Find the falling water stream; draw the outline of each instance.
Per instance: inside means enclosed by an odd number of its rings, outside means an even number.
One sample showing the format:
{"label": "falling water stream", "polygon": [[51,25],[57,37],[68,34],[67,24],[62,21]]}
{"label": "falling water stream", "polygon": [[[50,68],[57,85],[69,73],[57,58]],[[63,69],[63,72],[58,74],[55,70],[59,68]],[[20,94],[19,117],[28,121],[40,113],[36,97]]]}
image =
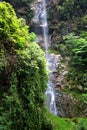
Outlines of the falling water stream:
{"label": "falling water stream", "polygon": [[42,17],[41,15],[42,19],[42,25],[43,31],[44,41],[46,53],[46,59],[48,63],[48,67],[50,70],[49,76],[48,87],[46,93],[47,99],[46,100],[46,104],[49,109],[52,113],[56,115],[57,113],[56,105],[55,100],[55,95],[53,87],[54,89],[53,85],[54,87],[54,85],[52,81],[52,76],[53,78],[52,71],[53,65],[51,61],[50,63],[50,57],[48,53],[48,42],[49,44],[48,37],[48,28],[47,19],[46,8],[46,4],[45,0],[42,0],[43,5],[42,8],[43,6]]}
{"label": "falling water stream", "polygon": [[48,26],[47,21],[46,8],[46,4],[45,0],[42,0],[42,13],[41,17],[42,25],[41,25],[43,29],[43,34],[45,47],[46,53],[46,57],[48,60]]}
{"label": "falling water stream", "polygon": [[[34,22],[38,25],[39,22],[40,27],[42,30],[43,40],[46,52],[46,59],[48,64],[48,68],[50,71],[49,76],[48,87],[46,93],[46,98],[47,96],[46,101],[46,105],[51,112],[56,115],[57,115],[57,112],[55,100],[55,94],[54,87],[55,83],[54,85],[53,80],[54,77],[52,72],[53,72],[54,67],[55,63],[52,62],[52,58],[51,58],[49,53],[48,55],[48,48],[49,44],[48,37],[48,26],[47,21],[46,6],[46,1],[44,0],[37,0],[36,3],[34,11],[35,9],[35,13]],[[38,34],[39,33],[35,34],[38,35]]]}

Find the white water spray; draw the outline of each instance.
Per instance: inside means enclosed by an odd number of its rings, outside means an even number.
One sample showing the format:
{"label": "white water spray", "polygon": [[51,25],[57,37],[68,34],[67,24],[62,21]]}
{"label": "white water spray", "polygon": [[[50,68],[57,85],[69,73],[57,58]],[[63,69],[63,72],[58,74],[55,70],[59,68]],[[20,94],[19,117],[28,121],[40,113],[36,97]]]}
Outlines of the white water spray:
{"label": "white water spray", "polygon": [[42,0],[42,9],[43,7],[42,12],[41,18],[42,20],[42,25],[41,25],[43,29],[43,33],[44,41],[46,52],[46,59],[48,63],[48,67],[50,70],[49,76],[48,87],[46,93],[47,98],[46,103],[46,104],[49,109],[53,114],[57,115],[57,111],[56,106],[55,99],[54,84],[52,80],[53,76],[52,71],[53,67],[52,69],[53,64],[50,60],[50,55],[48,53],[48,42],[49,44],[48,39],[48,28],[47,19],[46,8],[46,4],[45,0]]}
{"label": "white water spray", "polygon": [[46,4],[45,0],[42,0],[42,13],[41,17],[42,25],[41,25],[43,29],[43,34],[45,47],[46,53],[46,59],[48,56],[48,26],[47,21],[46,8]]}

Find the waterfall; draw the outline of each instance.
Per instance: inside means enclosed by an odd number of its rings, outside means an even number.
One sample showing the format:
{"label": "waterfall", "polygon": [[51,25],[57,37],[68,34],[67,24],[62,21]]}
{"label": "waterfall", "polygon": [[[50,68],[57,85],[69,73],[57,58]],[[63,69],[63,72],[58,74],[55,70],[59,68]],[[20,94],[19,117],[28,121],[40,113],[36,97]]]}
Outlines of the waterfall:
{"label": "waterfall", "polygon": [[54,84],[52,80],[53,76],[52,73],[53,65],[50,61],[50,57],[48,53],[48,45],[49,41],[48,40],[48,28],[47,19],[46,8],[46,4],[45,0],[42,0],[42,5],[43,3],[42,7],[43,7],[41,18],[42,18],[42,22],[43,34],[45,47],[46,53],[46,59],[48,63],[48,67],[50,70],[49,76],[48,87],[46,93],[47,98],[46,103],[46,104],[49,109],[53,114],[57,115],[57,112],[55,100],[55,93],[53,87],[54,89]]}
{"label": "waterfall", "polygon": [[46,58],[48,58],[48,28],[47,19],[46,8],[46,4],[45,0],[42,0],[42,5],[43,3],[42,8],[42,13],[41,17],[42,25],[41,25],[43,29],[43,34],[45,47],[46,53]]}
{"label": "waterfall", "polygon": [[[45,48],[46,54],[46,59],[48,64],[48,68],[50,71],[49,76],[49,80],[47,86],[48,84],[48,87],[46,93],[46,105],[51,112],[52,113],[55,115],[57,115],[57,112],[55,100],[55,93],[54,88],[55,84],[53,82],[53,77],[54,79],[53,72],[55,63],[52,62],[52,56],[51,58],[49,53],[48,55],[48,48],[49,44],[48,37],[48,25],[47,21],[46,6],[46,1],[44,0],[37,0],[36,2],[35,0],[35,5],[34,9],[35,13],[34,20],[33,20],[35,24],[38,27],[39,24],[39,28],[43,30],[41,31],[43,36],[43,40]],[[39,31],[36,27],[37,31],[35,29],[37,37],[39,38],[39,34],[38,31]]]}

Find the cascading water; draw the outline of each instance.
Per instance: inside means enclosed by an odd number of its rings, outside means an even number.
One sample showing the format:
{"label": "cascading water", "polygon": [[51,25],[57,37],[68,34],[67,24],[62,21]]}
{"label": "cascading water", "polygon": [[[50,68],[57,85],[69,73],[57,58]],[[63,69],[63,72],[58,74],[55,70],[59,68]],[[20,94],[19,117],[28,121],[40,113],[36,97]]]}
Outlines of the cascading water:
{"label": "cascading water", "polygon": [[49,66],[48,67],[50,70],[49,76],[48,87],[46,93],[47,98],[46,103],[47,107],[49,108],[52,113],[56,115],[57,113],[56,105],[55,101],[55,97],[54,88],[53,90],[54,83],[52,81],[53,76],[52,73],[53,64],[52,63],[50,60],[50,55],[48,55],[48,30],[47,19],[46,8],[46,4],[45,0],[42,0],[42,5],[43,3],[42,7],[43,7],[41,18],[42,18],[42,25],[43,31],[44,41],[46,52],[46,59],[48,63]]}
{"label": "cascading water", "polygon": [[57,115],[57,112],[55,100],[55,93],[54,88],[55,84],[53,82],[53,77],[54,79],[52,72],[53,67],[52,69],[53,65],[49,57],[49,55],[47,61],[49,66],[50,71],[49,76],[48,87],[46,93],[47,99],[46,100],[46,104],[49,109],[53,114]]}
{"label": "cascading water", "polygon": [[[48,64],[48,68],[50,71],[49,76],[48,87],[46,93],[47,98],[46,100],[46,104],[48,108],[53,114],[57,115],[57,112],[55,100],[55,93],[54,88],[55,84],[53,83],[53,79],[54,77],[52,73],[53,73],[53,71],[55,63],[52,62],[52,59],[48,53],[48,26],[47,21],[46,6],[46,1],[44,0],[36,0],[38,1],[34,1],[36,2],[35,7],[34,9],[35,13],[34,21],[37,26],[39,23],[40,29],[42,29],[43,34],[42,32],[44,44],[46,52],[46,59]],[[38,38],[38,31],[36,31],[37,32],[36,34]]]}
{"label": "cascading water", "polygon": [[41,19],[42,25],[41,25],[43,29],[43,34],[45,47],[46,53],[46,58],[48,58],[48,28],[47,21],[46,8],[46,4],[45,0],[42,0],[42,12]]}

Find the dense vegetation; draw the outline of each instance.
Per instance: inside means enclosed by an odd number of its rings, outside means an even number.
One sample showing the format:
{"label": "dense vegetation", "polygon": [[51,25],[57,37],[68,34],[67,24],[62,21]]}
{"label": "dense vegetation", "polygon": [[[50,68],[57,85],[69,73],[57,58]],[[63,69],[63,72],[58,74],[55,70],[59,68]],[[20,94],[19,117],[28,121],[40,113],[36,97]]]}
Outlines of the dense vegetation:
{"label": "dense vegetation", "polygon": [[0,130],[40,130],[44,128],[45,126],[45,121],[47,124],[44,112],[45,112],[44,103],[44,99],[45,99],[44,95],[46,88],[47,80],[46,63],[43,52],[38,45],[34,43],[35,36],[34,33],[30,33],[27,31],[29,31],[28,27],[23,19],[18,19],[14,11],[14,10],[10,4],[1,1],[0,6]]}
{"label": "dense vegetation", "polygon": [[[0,130],[59,130],[87,130],[87,119],[78,118],[66,119],[60,118],[49,113],[45,108],[44,104],[45,96],[44,94],[46,89],[47,83],[46,61],[45,61],[43,52],[38,45],[34,42],[35,38],[35,33],[29,33],[29,28],[26,24],[25,20],[23,18],[27,20],[27,24],[29,24],[33,14],[30,8],[30,3],[31,5],[32,0],[4,0],[10,3],[14,6],[12,7],[10,4],[4,2],[0,3]],[[60,53],[64,59],[65,62],[68,58],[68,68],[67,81],[66,88],[70,88],[69,89],[70,94],[73,91],[79,94],[78,98],[79,97],[82,103],[87,105],[87,46],[87,34],[86,30],[87,20],[87,13],[86,15],[87,7],[87,0],[56,0],[55,4],[51,4],[47,11],[48,11],[49,30],[54,41],[51,48],[56,50],[56,53]],[[56,39],[54,38],[59,35],[60,35],[62,39]],[[18,19],[17,16],[23,17]],[[13,7],[15,8],[15,12],[13,8]]]}
{"label": "dense vegetation", "polygon": [[[49,27],[51,31],[54,31],[61,34],[62,35],[64,35],[73,31],[77,32],[78,34],[79,32],[79,31],[84,29],[85,30],[87,29],[86,24],[87,26],[87,12],[86,14],[87,8],[87,0],[56,0],[55,4],[53,5],[54,4],[50,4],[50,7],[48,9],[48,15]],[[51,15],[51,14],[55,14],[56,15]]]}
{"label": "dense vegetation", "polygon": [[[74,84],[77,86],[81,85],[80,86],[80,91],[85,92],[87,91],[87,33],[85,32],[83,32],[79,35],[81,36],[76,36],[72,34],[69,35],[64,38],[68,40],[65,41],[65,45],[68,51],[67,54],[70,58],[70,62],[69,63],[70,67],[70,71],[68,76],[72,78],[71,79],[73,82],[72,87],[74,87]],[[78,78],[75,78],[76,77]]]}
{"label": "dense vegetation", "polygon": [[[67,87],[71,89],[72,90],[76,90],[81,92],[82,93],[86,93],[87,91],[87,53],[87,12],[87,0],[66,0],[57,0],[54,4],[53,6],[52,3],[48,9],[48,17],[49,25],[51,36],[52,42],[52,46],[51,48],[55,50],[61,54],[63,58],[68,56],[69,60],[65,59],[67,60],[69,69],[68,70],[69,72],[67,76]],[[54,13],[55,14],[54,17],[50,14]]]}
{"label": "dense vegetation", "polygon": [[[78,102],[77,105],[77,107],[75,108],[77,112],[77,116],[76,117],[78,117],[78,112],[79,113],[84,111],[84,107],[86,107],[87,109],[87,0],[56,0],[53,5],[51,3],[48,9],[48,19],[52,43],[51,47],[51,51],[57,54],[61,54],[61,55],[63,59],[61,62],[62,65],[67,67],[66,68],[67,73],[65,76],[61,86],[63,86],[63,90],[60,91],[65,92],[68,94],[72,94],[80,103],[80,106]],[[61,70],[60,69],[62,67],[58,68],[58,75]],[[72,107],[75,102],[73,99],[73,104],[71,105]],[[85,116],[87,117],[87,112],[85,112]],[[66,106],[66,110],[68,107],[69,106]],[[55,14],[56,15],[51,15],[51,14]],[[82,115],[80,114],[79,114],[80,117]],[[64,71],[64,69],[62,70],[63,71]],[[75,116],[75,112],[74,115]]]}
{"label": "dense vegetation", "polygon": [[49,118],[49,120],[51,120],[52,125],[53,123],[53,130],[87,130],[87,124],[86,126],[87,122],[87,119],[86,118],[82,119],[84,118],[71,118],[73,119],[67,118],[62,118],[55,116],[48,112],[46,113]]}

